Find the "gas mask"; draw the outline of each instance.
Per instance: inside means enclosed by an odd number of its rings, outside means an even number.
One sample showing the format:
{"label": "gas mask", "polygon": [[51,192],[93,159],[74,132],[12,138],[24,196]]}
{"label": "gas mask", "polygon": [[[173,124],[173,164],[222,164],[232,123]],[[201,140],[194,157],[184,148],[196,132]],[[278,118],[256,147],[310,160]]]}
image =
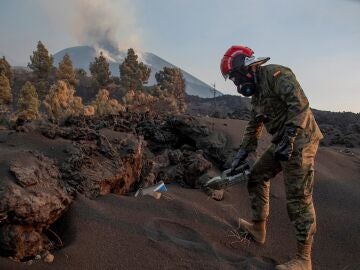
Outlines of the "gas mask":
{"label": "gas mask", "polygon": [[253,95],[256,91],[256,87],[255,83],[251,82],[248,82],[237,86],[237,92],[246,97],[249,97]]}
{"label": "gas mask", "polygon": [[253,95],[256,91],[256,84],[257,80],[255,72],[253,72],[241,69],[242,70],[236,69],[238,70],[233,71],[231,75],[230,74],[230,79],[233,81],[237,88],[238,93],[246,97],[249,97]]}

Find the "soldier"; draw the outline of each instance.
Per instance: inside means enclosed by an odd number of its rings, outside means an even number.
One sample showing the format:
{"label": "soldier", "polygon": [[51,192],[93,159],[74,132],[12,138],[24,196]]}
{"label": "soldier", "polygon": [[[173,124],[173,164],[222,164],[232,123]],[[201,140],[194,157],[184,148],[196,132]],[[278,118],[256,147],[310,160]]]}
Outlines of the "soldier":
{"label": "soldier", "polygon": [[252,223],[240,218],[239,223],[240,228],[248,232],[256,242],[264,244],[266,236],[266,222],[269,212],[269,201],[270,179],[276,176],[279,172],[283,171],[286,192],[287,210],[290,219],[295,228],[298,251],[296,257],[290,261],[276,267],[276,269],[308,270],[312,269],[311,258],[311,251],[313,240],[313,236],[316,230],[316,217],[312,197],[314,177],[314,160],[319,142],[323,137],[310,108],[308,100],[294,74],[289,68],[278,65],[261,66],[271,58],[267,57],[255,58],[254,53],[250,48],[241,46],[233,46],[226,51],[222,59],[220,68],[224,77],[232,80],[237,87],[237,91],[242,95],[251,98],[252,107],[250,120],[247,125],[245,133],[239,150],[232,163],[233,170],[256,151],[258,140],[261,135],[263,127],[272,135],[272,143],[254,165],[249,176],[248,187],[252,210]]}

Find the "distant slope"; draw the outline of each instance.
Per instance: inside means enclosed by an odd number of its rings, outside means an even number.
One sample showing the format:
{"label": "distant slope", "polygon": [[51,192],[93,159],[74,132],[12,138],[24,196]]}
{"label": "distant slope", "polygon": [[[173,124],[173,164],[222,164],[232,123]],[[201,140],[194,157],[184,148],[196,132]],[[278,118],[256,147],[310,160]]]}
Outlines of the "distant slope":
{"label": "distant slope", "polygon": [[236,119],[249,120],[251,107],[250,103],[250,99],[239,96],[229,95],[225,95],[219,96],[215,98],[201,98],[194,96],[187,95],[186,99],[187,103],[187,113],[194,115],[211,116],[221,118],[232,118]]}
{"label": "distant slope", "polygon": [[[79,46],[65,49],[59,52],[54,55],[54,63],[56,67],[66,53],[70,56],[76,68],[81,68],[89,72],[89,64],[94,61],[94,58],[97,54],[94,48],[87,46]],[[186,83],[186,90],[187,94],[207,98],[214,96],[211,87],[211,86],[198,79],[182,69]],[[152,53],[145,52],[141,54],[140,59],[142,61],[150,67],[152,71],[150,76],[149,85],[155,84],[155,73],[159,71],[164,67],[177,67],[172,64]],[[116,61],[110,63],[110,69],[113,76],[119,76],[119,64],[122,62],[126,55],[126,52],[120,51],[116,56]],[[217,91],[217,96],[222,95],[222,92]]]}
{"label": "distant slope", "polygon": [[[348,147],[360,147],[360,113],[344,112],[336,112],[324,111],[313,109],[313,112],[323,134],[324,138],[320,143],[325,146],[336,145],[342,145]],[[227,95],[222,95],[214,99],[212,98],[202,98],[191,96],[187,96],[187,113],[194,115],[211,116],[221,118],[232,118],[236,119],[249,120],[251,104],[250,103],[250,99],[239,96]]]}
{"label": "distant slope", "polygon": [[0,58],[2,58],[4,56],[8,62],[12,65],[18,65],[20,64],[13,59],[14,58],[8,57],[8,55],[1,51],[0,52]]}

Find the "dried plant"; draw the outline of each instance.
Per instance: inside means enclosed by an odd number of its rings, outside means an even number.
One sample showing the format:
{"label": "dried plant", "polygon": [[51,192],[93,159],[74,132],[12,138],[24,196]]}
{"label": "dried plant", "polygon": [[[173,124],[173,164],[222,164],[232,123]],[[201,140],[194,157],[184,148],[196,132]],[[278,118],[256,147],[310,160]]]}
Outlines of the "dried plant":
{"label": "dried plant", "polygon": [[45,98],[44,103],[49,119],[55,122],[59,122],[64,120],[70,116],[78,116],[84,114],[84,108],[81,97],[74,96],[75,91],[73,87],[63,80],[59,80],[57,83],[51,86],[49,93]]}
{"label": "dried plant", "polygon": [[119,103],[116,99],[109,99],[109,92],[105,89],[100,89],[96,97],[95,101],[93,101],[92,106],[93,107],[95,111],[93,112],[97,115],[115,115],[125,110],[124,106]]}

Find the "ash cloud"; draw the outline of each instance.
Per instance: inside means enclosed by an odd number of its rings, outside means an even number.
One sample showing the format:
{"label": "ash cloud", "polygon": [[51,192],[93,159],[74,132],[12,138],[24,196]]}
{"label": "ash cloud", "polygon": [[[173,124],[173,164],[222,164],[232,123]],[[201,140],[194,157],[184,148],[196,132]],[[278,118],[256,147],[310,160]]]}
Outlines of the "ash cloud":
{"label": "ash cloud", "polygon": [[57,27],[66,27],[66,29],[80,44],[93,46],[96,50],[104,50],[110,59],[112,55],[117,55],[118,51],[132,47],[137,49],[141,48],[140,36],[141,28],[137,25],[135,5],[129,0],[119,0],[115,1],[109,0],[64,0],[59,2],[44,0],[36,0],[47,14],[53,24]]}

